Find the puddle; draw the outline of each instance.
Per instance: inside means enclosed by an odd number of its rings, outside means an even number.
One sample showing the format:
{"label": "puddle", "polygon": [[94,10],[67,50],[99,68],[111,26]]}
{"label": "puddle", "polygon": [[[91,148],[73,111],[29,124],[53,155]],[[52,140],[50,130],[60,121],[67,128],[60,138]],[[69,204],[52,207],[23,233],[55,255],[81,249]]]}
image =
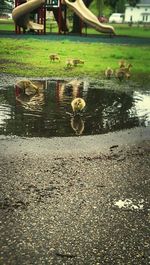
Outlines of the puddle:
{"label": "puddle", "polygon": [[123,200],[119,200],[113,204],[121,209],[122,208],[130,210],[143,210],[144,204],[144,200],[142,199],[138,201],[135,203],[130,199],[127,199]]}
{"label": "puddle", "polygon": [[[33,82],[39,87],[40,93],[37,95],[18,94],[16,87],[10,86],[0,89],[0,135],[15,135],[25,137],[49,137],[85,135],[103,134],[108,132],[117,131],[142,126],[150,126],[150,92],[141,92],[134,91],[126,92],[101,88],[93,85],[92,86],[87,81],[73,80],[69,82],[50,80],[41,80]],[[86,106],[81,117],[74,118],[68,113],[72,113],[71,104],[72,99],[76,97],[82,97],[86,102]]]}

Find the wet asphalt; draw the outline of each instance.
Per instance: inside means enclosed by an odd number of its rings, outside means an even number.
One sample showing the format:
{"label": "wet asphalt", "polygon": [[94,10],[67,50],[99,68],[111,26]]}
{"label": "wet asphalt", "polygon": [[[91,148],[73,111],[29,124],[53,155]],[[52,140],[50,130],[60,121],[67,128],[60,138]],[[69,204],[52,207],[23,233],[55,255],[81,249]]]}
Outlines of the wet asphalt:
{"label": "wet asphalt", "polygon": [[[0,215],[1,255],[0,264],[11,265],[51,264],[80,265],[128,265],[149,265],[149,224],[150,220],[149,203],[149,190],[150,154],[150,128],[136,128],[132,130],[126,130],[120,133],[112,133],[105,135],[46,139],[42,138],[25,138],[0,136],[0,180],[1,184]],[[124,204],[125,200],[129,202]]]}

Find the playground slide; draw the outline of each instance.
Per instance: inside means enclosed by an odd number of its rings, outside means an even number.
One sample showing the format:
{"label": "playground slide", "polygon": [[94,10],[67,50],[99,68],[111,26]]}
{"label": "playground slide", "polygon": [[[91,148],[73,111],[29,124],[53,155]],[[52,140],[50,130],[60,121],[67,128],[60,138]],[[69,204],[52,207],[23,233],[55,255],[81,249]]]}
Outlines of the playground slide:
{"label": "playground slide", "polygon": [[34,10],[38,8],[44,4],[45,2],[45,0],[26,0],[28,1],[20,5],[15,8],[14,9],[12,13],[12,17],[16,25],[21,27],[25,29],[43,30],[43,25],[41,24],[35,23],[30,20],[30,13]]}
{"label": "playground slide", "polygon": [[[28,1],[18,6],[13,10],[12,15],[15,24],[26,29],[42,30],[43,29],[43,25],[42,24],[38,24],[31,21],[30,22],[29,16],[32,11],[38,8],[43,4],[45,3],[45,0],[26,0]],[[63,0],[66,5],[71,9],[85,22],[90,25],[98,31],[105,33],[115,34],[114,29],[113,27],[106,25],[101,24],[98,19],[84,4],[82,0],[76,0],[75,2],[71,2],[68,0]]]}
{"label": "playground slide", "polygon": [[106,25],[101,24],[98,19],[84,4],[82,0],[76,0],[75,2],[71,2],[68,0],[64,0],[64,1],[70,9],[71,9],[85,22],[94,28],[98,31],[105,33],[115,34],[114,28],[112,26]]}

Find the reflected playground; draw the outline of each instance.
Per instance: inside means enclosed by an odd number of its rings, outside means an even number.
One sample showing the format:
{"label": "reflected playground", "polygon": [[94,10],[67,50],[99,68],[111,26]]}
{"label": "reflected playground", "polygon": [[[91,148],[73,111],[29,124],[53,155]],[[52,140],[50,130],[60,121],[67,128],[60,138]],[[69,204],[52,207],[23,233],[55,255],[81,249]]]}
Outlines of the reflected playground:
{"label": "reflected playground", "polygon": [[[150,121],[150,110],[149,108],[150,94],[147,92],[142,93],[134,91],[128,92],[115,91],[107,89],[98,89],[86,81],[75,79],[69,81],[59,80],[43,80],[33,81],[34,83],[39,89],[39,93],[34,93],[28,90],[26,91],[19,91],[18,86],[11,86],[0,90],[0,134],[7,135],[14,135],[26,137],[43,137],[68,136],[91,135],[100,134],[127,129],[140,126],[148,126]],[[74,117],[72,114],[71,102],[75,97],[80,97],[84,99],[86,104],[82,114],[78,117]]]}

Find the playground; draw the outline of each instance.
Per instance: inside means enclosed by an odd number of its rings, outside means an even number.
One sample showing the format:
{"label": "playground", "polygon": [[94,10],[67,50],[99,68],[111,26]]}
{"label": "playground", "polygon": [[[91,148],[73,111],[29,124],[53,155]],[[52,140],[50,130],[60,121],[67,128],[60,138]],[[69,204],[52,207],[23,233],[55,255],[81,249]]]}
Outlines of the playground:
{"label": "playground", "polygon": [[[16,0],[12,16],[14,21],[0,22],[0,44],[1,48],[0,57],[0,179],[2,190],[0,202],[1,221],[1,251],[0,256],[1,264],[22,265],[36,264],[41,265],[126,265],[148,264],[149,258],[149,198],[150,144],[150,96],[149,83],[150,55],[149,51],[150,39],[147,27],[132,27],[131,29],[126,25],[113,25],[100,23],[96,16],[79,0],[72,2],[65,0],[61,3],[56,0],[33,0],[25,2],[21,0]],[[74,29],[73,22],[68,21],[70,10],[78,17],[78,34],[69,31]]]}
{"label": "playground", "polygon": [[98,31],[112,35],[115,34],[114,28],[111,26],[102,24],[98,19],[85,5],[83,1],[77,0],[75,2],[71,2],[67,0],[65,0],[62,2],[58,0],[47,0],[49,1],[41,0],[34,0],[26,2],[20,2],[20,0],[15,0],[15,8],[13,9],[12,16],[16,26],[16,34],[20,34],[22,28],[24,34],[26,30],[32,31],[36,31],[40,34],[46,34],[46,11],[52,11],[56,20],[58,24],[58,29],[59,33],[67,33],[69,30],[67,24],[67,16],[66,18],[67,7],[75,12],[81,20],[79,22],[79,29],[80,27],[79,33],[83,32],[82,31],[82,23],[84,22],[93,27]]}
{"label": "playground", "polygon": [[[50,2],[34,0],[23,3],[16,0],[14,9],[12,13],[13,23],[10,29],[8,23],[2,24],[0,39],[2,44],[1,57],[1,69],[6,73],[15,74],[19,76],[23,75],[24,68],[26,72],[26,76],[35,77],[70,77],[87,76],[97,78],[103,78],[104,71],[108,67],[117,68],[118,61],[123,59],[134,65],[132,73],[132,79],[138,78],[145,81],[149,78],[148,72],[149,64],[149,48],[150,40],[147,27],[130,27],[123,25],[115,26],[117,25],[101,24],[97,18],[84,4],[80,5],[80,0],[72,3],[67,1],[62,3],[58,1]],[[67,30],[67,9],[72,11],[79,17],[79,31],[77,35]],[[66,63],[68,59],[77,59],[85,62],[84,65],[72,68],[66,70]],[[51,32],[47,25],[47,14],[49,9],[55,19],[55,31]],[[59,62],[51,63],[49,59],[50,54],[57,54],[60,58]],[[86,24],[90,31],[90,34],[81,27],[80,26]],[[123,30],[123,34],[118,34],[119,30]],[[51,22],[51,16],[48,21]],[[127,36],[124,32],[128,32]],[[102,52],[105,48],[105,53]],[[100,54],[101,56],[94,56]],[[16,38],[17,42],[14,41]]]}

